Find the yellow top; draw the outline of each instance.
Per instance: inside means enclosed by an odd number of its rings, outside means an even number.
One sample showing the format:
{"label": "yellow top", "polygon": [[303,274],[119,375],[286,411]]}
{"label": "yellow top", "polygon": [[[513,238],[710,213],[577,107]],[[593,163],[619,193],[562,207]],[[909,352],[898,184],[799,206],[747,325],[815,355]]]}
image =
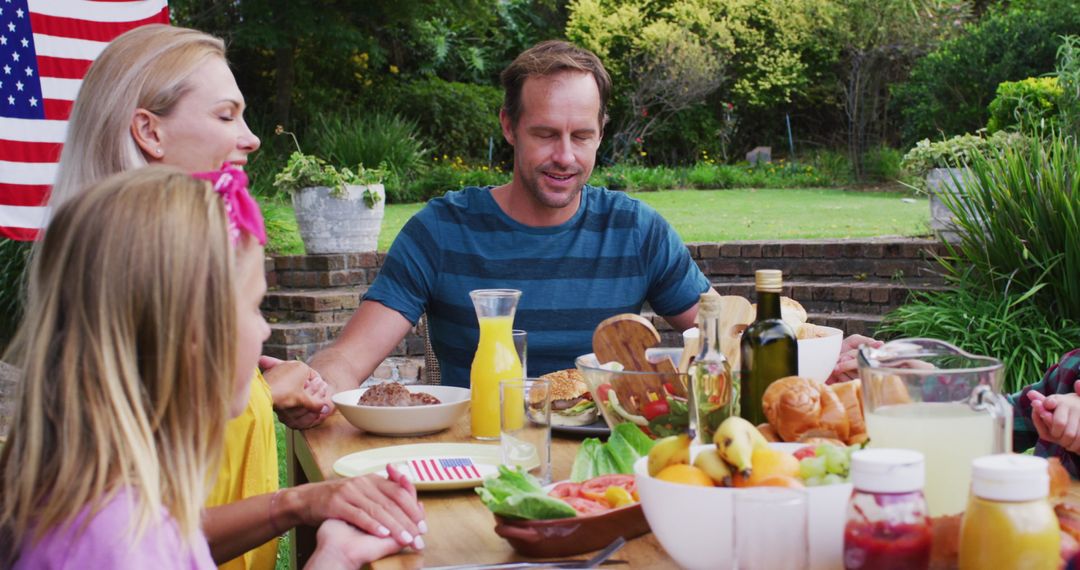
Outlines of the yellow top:
{"label": "yellow top", "polygon": [[[274,492],[278,489],[278,465],[274,421],[270,388],[260,372],[256,371],[252,384],[248,405],[244,412],[227,424],[225,441],[220,472],[207,500],[207,507],[223,505],[246,498]],[[219,567],[228,570],[272,570],[275,566],[277,551],[277,537]]]}

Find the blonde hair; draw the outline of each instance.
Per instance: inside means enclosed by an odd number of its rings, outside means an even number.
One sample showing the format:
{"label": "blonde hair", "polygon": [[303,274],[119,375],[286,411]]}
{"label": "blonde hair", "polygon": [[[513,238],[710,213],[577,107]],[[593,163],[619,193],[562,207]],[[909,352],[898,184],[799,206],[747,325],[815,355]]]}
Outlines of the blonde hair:
{"label": "blonde hair", "polygon": [[95,514],[121,489],[130,492],[136,509],[130,531],[136,539],[168,509],[187,542],[197,533],[209,476],[216,472],[235,381],[236,308],[234,302],[235,253],[230,245],[224,203],[208,184],[172,167],[151,166],[111,177],[59,207],[29,272],[29,301],[22,324],[5,358],[23,370],[11,433],[0,457],[0,549],[9,563],[28,539],[37,540],[48,530],[70,526],[85,507]]}
{"label": "blonde hair", "polygon": [[91,66],[84,78],[72,110],[55,182],[51,191],[50,204],[55,208],[84,189],[113,174],[147,165],[147,160],[130,133],[132,117],[137,108],[144,108],[160,116],[169,116],[177,103],[192,87],[189,79],[198,66],[211,57],[226,58],[223,40],[195,30],[156,24],[130,30],[111,41]]}

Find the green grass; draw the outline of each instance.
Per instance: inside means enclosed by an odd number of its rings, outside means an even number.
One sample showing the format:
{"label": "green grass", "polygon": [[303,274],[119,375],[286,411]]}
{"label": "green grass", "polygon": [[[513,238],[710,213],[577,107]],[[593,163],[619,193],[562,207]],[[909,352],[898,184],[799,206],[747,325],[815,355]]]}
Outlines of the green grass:
{"label": "green grass", "polygon": [[[708,191],[684,190],[632,193],[631,195],[655,208],[676,230],[685,242],[780,239],[868,237],[890,235],[921,235],[929,232],[929,207],[926,198],[915,197],[913,202],[903,202],[900,198],[911,198],[909,194],[886,192],[859,192],[836,189],[733,189]],[[379,251],[386,251],[406,221],[422,208],[423,204],[388,204],[379,240]]]}

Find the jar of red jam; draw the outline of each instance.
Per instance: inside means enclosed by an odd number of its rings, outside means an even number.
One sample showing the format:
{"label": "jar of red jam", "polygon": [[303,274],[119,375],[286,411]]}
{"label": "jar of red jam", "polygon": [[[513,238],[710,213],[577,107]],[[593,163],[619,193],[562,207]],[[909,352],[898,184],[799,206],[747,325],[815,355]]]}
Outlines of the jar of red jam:
{"label": "jar of red jam", "polygon": [[844,537],[844,564],[846,569],[903,570],[925,569],[929,567],[932,542],[932,535],[927,505],[922,491],[925,481],[924,456],[917,451],[901,449],[869,449],[855,452],[852,456],[851,474],[854,491],[849,502]]}

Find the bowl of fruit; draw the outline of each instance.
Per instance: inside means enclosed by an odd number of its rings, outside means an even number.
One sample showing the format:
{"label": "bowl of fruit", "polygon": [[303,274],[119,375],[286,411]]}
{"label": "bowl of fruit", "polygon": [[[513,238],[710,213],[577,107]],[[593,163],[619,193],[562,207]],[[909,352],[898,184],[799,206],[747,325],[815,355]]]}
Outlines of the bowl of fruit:
{"label": "bowl of fruit", "polygon": [[595,354],[591,353],[576,358],[575,364],[589,388],[593,399],[597,404],[607,425],[612,429],[622,423],[633,423],[650,437],[657,438],[686,432],[689,424],[688,409],[688,375],[676,372],[665,373],[627,370],[617,363],[599,363]]}
{"label": "bowl of fruit", "polygon": [[[717,430],[714,444],[692,445],[686,434],[659,439],[648,455],[634,464],[638,491],[645,516],[655,536],[678,564],[686,568],[727,568],[733,561],[734,527],[739,523],[732,517],[735,493],[763,493],[762,487],[782,487],[805,488],[807,503],[810,568],[842,568],[843,535],[848,500],[853,486],[848,482],[851,448],[829,444],[811,445],[767,442],[753,425],[736,416],[724,421]],[[690,520],[706,520],[708,524],[686,524]]]}

